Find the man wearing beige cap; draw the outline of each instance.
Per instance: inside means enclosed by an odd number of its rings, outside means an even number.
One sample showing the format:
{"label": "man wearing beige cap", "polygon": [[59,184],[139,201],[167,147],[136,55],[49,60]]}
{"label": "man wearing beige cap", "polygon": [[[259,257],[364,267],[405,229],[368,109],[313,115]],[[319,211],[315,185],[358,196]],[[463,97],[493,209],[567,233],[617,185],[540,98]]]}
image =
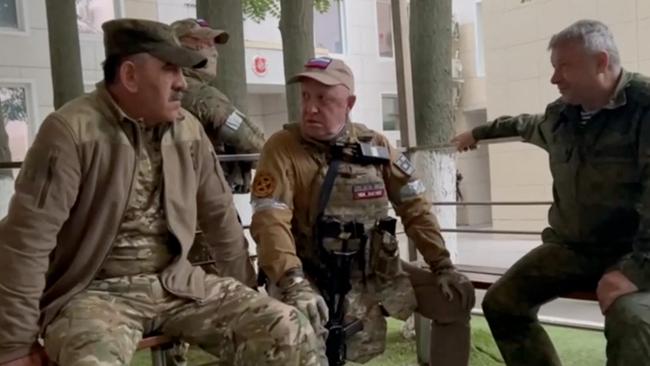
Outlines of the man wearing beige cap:
{"label": "man wearing beige cap", "polygon": [[[330,365],[341,365],[345,360],[364,362],[385,351],[386,315],[405,320],[415,310],[432,320],[431,363],[437,365],[467,366],[470,342],[469,315],[474,302],[474,293],[471,283],[455,269],[449,258],[437,221],[431,211],[431,203],[426,199],[424,185],[417,177],[410,161],[392,147],[384,136],[360,124],[350,122],[349,113],[356,102],[353,73],[343,61],[329,58],[314,58],[306,63],[304,71],[288,81],[300,82],[302,89],[302,120],[273,135],[264,146],[252,187],[253,218],[250,230],[258,246],[260,267],[268,277],[268,286],[274,295],[305,313],[325,342]],[[406,233],[416,244],[427,264],[422,267],[401,262],[395,232],[396,220],[387,215],[390,203],[401,218]]]}
{"label": "man wearing beige cap", "polygon": [[[188,87],[182,100],[182,106],[191,112],[199,119],[215,148],[221,153],[259,153],[264,143],[264,134],[261,128],[236,108],[227,96],[215,87],[218,62],[218,51],[215,45],[227,43],[229,36],[225,31],[211,28],[204,19],[183,19],[171,24],[173,30],[183,46],[200,53],[209,60],[203,68],[185,68],[183,72],[188,83]],[[250,181],[252,165],[250,162],[228,162],[222,164],[228,181],[234,193],[247,193],[250,188]]]}
{"label": "man wearing beige cap", "polygon": [[[181,108],[180,101],[186,84],[181,67],[203,67],[206,58],[181,46],[168,25],[147,20],[123,19],[103,23],[105,49],[104,78],[95,91],[71,101],[45,118],[22,166],[7,216],[0,224],[0,365],[41,365],[48,359],[59,365],[128,365],[141,337],[157,332],[195,344],[218,357],[219,364],[254,365],[322,365],[315,350],[318,341],[307,319],[295,309],[245,286],[254,286],[254,274],[231,195],[210,142],[197,119]],[[187,258],[197,224],[203,229],[220,273],[209,273],[191,265]]]}

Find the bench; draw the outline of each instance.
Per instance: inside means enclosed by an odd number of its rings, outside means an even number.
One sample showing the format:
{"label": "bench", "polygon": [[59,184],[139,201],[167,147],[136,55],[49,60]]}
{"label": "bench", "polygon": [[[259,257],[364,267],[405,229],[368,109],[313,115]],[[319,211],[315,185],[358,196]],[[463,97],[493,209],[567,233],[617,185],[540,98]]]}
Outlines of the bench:
{"label": "bench", "polygon": [[[468,277],[476,289],[486,290],[500,278],[503,276],[507,269],[501,268],[470,265],[456,265],[459,271]],[[416,340],[417,346],[417,353],[418,365],[428,365],[429,357],[429,330],[430,324],[427,319],[422,318],[418,320],[418,316],[416,314],[416,327],[420,330]],[[560,296],[563,298],[567,298],[580,300],[597,301],[596,292],[584,291],[576,291]]]}
{"label": "bench", "polygon": [[152,366],[167,366],[168,363],[165,351],[171,348],[174,344],[174,340],[167,336],[162,335],[153,336],[147,337],[141,340],[138,345],[137,350],[150,349],[152,364]]}

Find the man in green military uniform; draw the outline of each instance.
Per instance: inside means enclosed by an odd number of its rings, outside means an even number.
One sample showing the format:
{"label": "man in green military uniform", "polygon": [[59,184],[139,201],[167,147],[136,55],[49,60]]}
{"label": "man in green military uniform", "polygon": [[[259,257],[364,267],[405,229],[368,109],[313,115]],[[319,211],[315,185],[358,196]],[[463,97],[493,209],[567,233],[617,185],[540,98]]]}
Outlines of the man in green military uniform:
{"label": "man in green military uniform", "polygon": [[609,366],[650,364],[650,263],[650,115],[650,80],[644,76],[623,70],[613,36],[607,27],[599,21],[582,20],[575,23],[553,36],[549,44],[554,71],[550,81],[559,88],[561,98],[548,105],[544,114],[499,118],[492,122],[456,136],[453,140],[460,151],[473,148],[478,141],[493,138],[517,136],[548,151],[553,182],[553,203],[549,212],[549,227],[542,232],[543,244],[523,257],[498,281],[489,289],[483,302],[483,309],[493,334],[507,365],[546,366],[560,365],[560,361],[548,336],[538,322],[537,313],[540,305],[575,290],[596,290],[600,306],[606,318],[607,356]]}
{"label": "man in green military uniform", "polygon": [[[255,278],[242,228],[237,219],[231,191],[225,181],[216,154],[199,121],[181,107],[180,101],[186,84],[181,67],[202,67],[206,58],[181,46],[168,25],[147,20],[117,19],[103,24],[106,57],[103,80],[94,92],[76,98],[45,118],[21,168],[7,217],[0,222],[0,366],[37,365],[46,356],[60,366],[89,365],[128,365],[141,338],[149,334],[159,333],[197,345],[217,357],[220,365],[276,365],[289,366],[320,365],[316,336],[306,317],[295,309],[254,290]],[[210,273],[189,264],[188,255],[197,225],[203,229],[208,247],[218,262]]]}
{"label": "man in green military uniform", "polygon": [[[217,150],[222,153],[259,153],[264,143],[264,135],[262,129],[250,120],[235,107],[226,95],[215,87],[218,61],[218,51],[215,45],[227,43],[229,36],[225,31],[211,28],[203,19],[185,19],[172,23],[172,28],[183,46],[201,53],[208,61],[203,68],[185,68],[184,72],[188,85],[181,104],[199,119]],[[228,181],[232,188],[234,193],[246,193],[249,189],[252,164],[247,162],[222,163]]]}

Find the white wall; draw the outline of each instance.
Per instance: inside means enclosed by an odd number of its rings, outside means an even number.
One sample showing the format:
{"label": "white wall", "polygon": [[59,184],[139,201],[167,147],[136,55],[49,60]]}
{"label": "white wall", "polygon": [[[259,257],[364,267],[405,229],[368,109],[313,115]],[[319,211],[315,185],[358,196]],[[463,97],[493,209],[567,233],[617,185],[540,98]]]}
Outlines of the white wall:
{"label": "white wall", "polygon": [[174,21],[187,18],[196,18],[196,0],[157,0],[157,5],[158,15],[157,20],[168,24]]}
{"label": "white wall", "polygon": [[271,16],[258,23],[250,19],[245,19],[244,24],[245,41],[251,41],[266,42],[274,44],[281,47],[282,43],[281,34],[279,30],[279,19]]}
{"label": "white wall", "polygon": [[475,11],[476,3],[482,0],[452,0],[452,12],[455,18],[461,25],[476,22],[476,16]]}
{"label": "white wall", "polygon": [[281,130],[283,125],[287,123],[288,119],[284,94],[276,93],[271,94],[249,94],[248,98],[249,104],[248,116],[254,121],[264,121],[263,125],[265,136],[269,137],[273,133]]}

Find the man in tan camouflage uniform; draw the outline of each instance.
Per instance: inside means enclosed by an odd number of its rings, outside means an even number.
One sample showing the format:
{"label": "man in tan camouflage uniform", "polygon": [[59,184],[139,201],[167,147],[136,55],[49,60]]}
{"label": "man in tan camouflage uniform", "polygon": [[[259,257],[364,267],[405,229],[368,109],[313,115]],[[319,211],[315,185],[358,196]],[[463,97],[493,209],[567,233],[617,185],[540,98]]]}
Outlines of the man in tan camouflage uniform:
{"label": "man in tan camouflage uniform", "polygon": [[[225,31],[211,28],[203,19],[184,19],[171,24],[173,30],[183,46],[201,53],[208,61],[204,67],[198,68],[185,68],[183,72],[188,83],[188,87],[182,100],[182,106],[196,116],[204,127],[208,136],[217,150],[221,152],[234,153],[259,153],[264,143],[264,135],[262,129],[250,120],[234,106],[227,96],[215,87],[218,61],[218,51],[215,45],[227,43],[229,36]],[[249,191],[252,164],[248,162],[231,162],[223,164],[227,179],[233,189],[233,193],[245,193]]]}
{"label": "man in tan camouflage uniform", "polygon": [[[322,365],[316,350],[317,337],[305,316],[295,309],[254,291],[254,274],[230,192],[212,146],[198,120],[181,108],[180,100],[186,84],[180,67],[201,67],[206,61],[201,55],[181,47],[168,25],[147,20],[121,19],[104,23],[105,48],[104,81],[98,84],[96,91],[71,101],[45,119],[21,169],[7,218],[0,223],[0,365],[38,365],[48,357],[58,365],[128,365],[139,341],[147,334],[160,333],[196,344],[217,357],[219,365]],[[198,224],[202,227],[220,273],[208,274],[186,260]],[[39,335],[44,338],[44,349],[39,342]]]}
{"label": "man in tan camouflage uniform", "polygon": [[[365,362],[384,351],[386,331],[385,314],[404,320],[415,311],[433,320],[430,353],[431,365],[467,366],[470,343],[469,314],[474,302],[474,292],[471,284],[452,264],[423,185],[408,159],[392,147],[384,136],[360,124],[349,122],[348,115],[355,101],[352,70],[340,60],[316,57],[305,64],[305,71],[292,78],[290,82],[300,82],[302,89],[302,120],[273,135],[264,147],[252,187],[253,214],[251,232],[258,245],[259,263],[269,279],[274,295],[308,315],[317,333],[327,339],[330,362],[337,357],[332,330],[337,324],[327,323],[337,302],[332,286],[338,286],[337,275],[349,268],[349,280],[345,279],[341,287],[351,286],[343,307],[346,324],[354,324],[353,319],[361,321],[364,330],[347,337],[347,360]],[[413,240],[427,262],[422,267],[401,262],[392,218],[387,217],[390,203],[401,218],[407,235]],[[341,253],[351,259],[350,267],[342,264]],[[320,195],[329,191],[328,199]]]}

